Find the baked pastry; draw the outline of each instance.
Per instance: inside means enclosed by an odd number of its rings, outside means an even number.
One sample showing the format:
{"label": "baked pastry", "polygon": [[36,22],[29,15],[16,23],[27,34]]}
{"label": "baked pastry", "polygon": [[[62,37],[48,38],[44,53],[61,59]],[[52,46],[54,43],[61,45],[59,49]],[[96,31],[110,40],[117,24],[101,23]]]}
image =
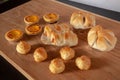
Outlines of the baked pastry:
{"label": "baked pastry", "polygon": [[49,23],[53,23],[58,21],[59,19],[59,15],[55,13],[47,13],[49,14],[45,14],[43,17],[44,20]]}
{"label": "baked pastry", "polygon": [[34,52],[33,56],[35,61],[38,62],[45,61],[43,60],[47,59],[47,54],[46,50],[42,47],[38,47],[40,48],[37,48]]}
{"label": "baked pastry", "polygon": [[49,44],[59,46],[74,46],[78,44],[78,38],[76,34],[72,31],[68,25],[64,24],[61,24],[57,25],[59,24],[54,25],[50,24],[52,25],[46,25],[44,29],[44,31],[41,37],[41,41],[45,44]]}
{"label": "baked pastry", "polygon": [[69,47],[64,47],[60,49],[60,54],[62,59],[65,60],[69,60],[73,58],[74,58],[75,54],[75,53],[74,49],[73,49]]}
{"label": "baked pastry", "polygon": [[95,17],[89,14],[80,12],[76,12],[72,13],[72,15],[70,19],[70,24],[73,25],[74,28],[77,29],[87,29],[92,27],[95,26]]}
{"label": "baked pastry", "polygon": [[32,25],[25,27],[25,30],[28,35],[35,35],[39,34],[42,30],[42,27],[40,25],[36,24],[35,24],[33,25]]}
{"label": "baked pastry", "polygon": [[112,50],[115,46],[117,41],[117,39],[113,32],[107,29],[103,29],[102,26],[98,25],[90,29],[89,33],[88,31],[88,36],[87,37],[88,43],[90,46],[91,47],[97,49],[101,51],[108,51]]}
{"label": "baked pastry", "polygon": [[24,21],[26,24],[27,25],[31,25],[39,22],[40,19],[38,15],[29,15],[24,17]]}
{"label": "baked pastry", "polygon": [[17,52],[21,54],[27,54],[31,49],[31,45],[24,41],[21,41],[17,44],[16,48]]}
{"label": "baked pastry", "polygon": [[57,74],[63,72],[65,69],[65,65],[63,61],[61,60],[63,59],[56,58],[52,60],[49,66],[49,69],[52,73]]}
{"label": "baked pastry", "polygon": [[11,41],[16,41],[20,40],[23,36],[23,32],[21,30],[15,29],[13,29],[5,33],[5,36],[6,40]]}
{"label": "baked pastry", "polygon": [[84,55],[80,56],[82,57],[77,57],[75,61],[77,67],[81,70],[88,70],[90,68],[91,64],[91,59],[88,57]]}

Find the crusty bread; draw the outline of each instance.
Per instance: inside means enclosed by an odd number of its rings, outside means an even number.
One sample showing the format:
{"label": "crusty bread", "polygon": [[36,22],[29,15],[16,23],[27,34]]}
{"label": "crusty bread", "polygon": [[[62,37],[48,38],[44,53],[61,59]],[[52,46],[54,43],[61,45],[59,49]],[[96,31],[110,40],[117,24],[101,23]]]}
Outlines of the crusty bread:
{"label": "crusty bread", "polygon": [[77,29],[85,29],[90,28],[94,26],[95,26],[95,17],[89,14],[80,12],[75,12],[73,13],[72,14],[72,15],[70,19],[70,24],[73,25],[74,28]]}
{"label": "crusty bread", "polygon": [[45,61],[43,60],[47,59],[47,54],[46,50],[42,47],[38,47],[40,48],[37,48],[34,52],[33,56],[35,61],[38,62]]}
{"label": "crusty bread", "polygon": [[21,54],[26,54],[30,51],[31,47],[31,45],[24,41],[20,41],[17,45],[16,48],[17,52]]}
{"label": "crusty bread", "polygon": [[75,61],[77,67],[81,70],[88,70],[90,68],[91,64],[91,60],[88,56],[82,55],[81,57],[77,57]]}
{"label": "crusty bread", "polygon": [[50,44],[58,46],[74,46],[78,44],[78,38],[76,34],[71,30],[69,26],[65,24],[60,24],[62,25],[58,24],[60,25],[57,24],[55,25],[46,25],[44,29],[44,31],[41,37],[41,41],[45,44]]}
{"label": "crusty bread", "polygon": [[65,65],[62,59],[56,58],[52,60],[49,66],[49,69],[52,73],[57,74],[63,72],[65,69]]}
{"label": "crusty bread", "polygon": [[87,36],[88,42],[88,44],[93,48],[97,49],[101,51],[108,51],[112,50],[115,46],[117,41],[117,39],[112,31],[105,29],[102,28],[102,26],[98,25],[90,29],[90,31],[88,33],[88,38]]}
{"label": "crusty bread", "polygon": [[74,58],[75,54],[75,53],[74,49],[71,48],[66,46],[66,47],[61,48],[60,51],[61,58],[64,60],[69,60],[73,58]]}

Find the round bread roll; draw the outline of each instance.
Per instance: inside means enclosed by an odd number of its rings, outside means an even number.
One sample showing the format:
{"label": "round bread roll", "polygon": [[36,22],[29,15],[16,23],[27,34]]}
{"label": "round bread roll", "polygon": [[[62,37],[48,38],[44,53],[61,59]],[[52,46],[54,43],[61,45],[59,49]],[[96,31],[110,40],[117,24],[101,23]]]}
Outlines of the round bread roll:
{"label": "round bread roll", "polygon": [[65,65],[62,59],[58,58],[56,58],[52,60],[49,66],[49,69],[52,73],[57,74],[63,72],[65,69]]}
{"label": "round bread roll", "polygon": [[38,15],[29,15],[24,17],[24,21],[26,24],[27,25],[31,25],[39,22],[40,19]]}
{"label": "round bread roll", "polygon": [[58,21],[59,19],[59,15],[55,13],[47,13],[49,14],[45,14],[43,17],[44,20],[49,23],[53,23]]}
{"label": "round bread roll", "polygon": [[42,47],[38,47],[40,48],[37,48],[34,52],[33,56],[35,61],[38,62],[39,62],[43,61],[47,59],[47,54],[46,50]]}
{"label": "round bread roll", "polygon": [[62,49],[61,47],[60,54],[62,59],[65,60],[69,60],[73,58],[74,58],[75,54],[75,53],[74,49],[73,49],[69,47],[63,47]]}
{"label": "round bread roll", "polygon": [[16,41],[20,40],[23,36],[23,32],[21,30],[15,29],[13,29],[5,33],[5,36],[6,40],[11,41]]}
{"label": "round bread roll", "polygon": [[88,33],[88,38],[87,36],[88,42],[88,43],[90,46],[91,47],[97,49],[101,51],[108,51],[112,50],[115,46],[117,41],[117,39],[113,32],[109,30],[101,28],[103,27],[99,25],[96,26],[90,29],[90,31]]}
{"label": "round bread roll", "polygon": [[91,64],[91,59],[88,57],[84,55],[80,57],[77,57],[75,61],[77,67],[81,70],[88,70],[90,68]]}
{"label": "round bread roll", "polygon": [[28,35],[35,35],[39,34],[42,30],[42,27],[39,25],[36,24],[32,25],[25,27],[25,30]]}
{"label": "round bread roll", "polygon": [[71,17],[70,20],[70,24],[73,25],[74,28],[77,29],[87,29],[92,27],[95,26],[95,20],[94,16],[91,15],[86,13],[78,12],[74,12]]}
{"label": "round bread roll", "polygon": [[31,47],[31,45],[24,41],[20,41],[17,45],[16,48],[17,52],[21,54],[26,54],[30,51]]}

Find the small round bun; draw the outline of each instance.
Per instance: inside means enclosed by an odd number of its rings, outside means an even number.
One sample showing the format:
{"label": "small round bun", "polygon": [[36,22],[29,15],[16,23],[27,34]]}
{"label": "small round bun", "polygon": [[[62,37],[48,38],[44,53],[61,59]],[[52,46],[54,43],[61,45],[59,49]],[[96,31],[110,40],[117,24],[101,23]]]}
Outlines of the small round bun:
{"label": "small round bun", "polygon": [[63,47],[62,49],[61,47],[60,54],[62,59],[65,60],[69,60],[73,58],[74,58],[75,54],[75,53],[74,49],[73,49],[69,47]]}
{"label": "small round bun", "polygon": [[17,52],[21,54],[27,54],[31,49],[31,45],[24,41],[21,41],[17,44],[16,48]]}
{"label": "small round bun", "polygon": [[5,36],[6,40],[11,41],[16,41],[20,40],[23,36],[23,32],[21,30],[15,29],[13,29],[5,33]]}
{"label": "small round bun", "polygon": [[91,59],[88,57],[84,55],[80,57],[77,57],[75,61],[77,67],[81,70],[88,70],[90,68],[91,64]]}
{"label": "small round bun", "polygon": [[65,65],[62,59],[58,58],[56,58],[52,60],[49,66],[49,69],[52,73],[57,74],[63,72],[65,69]]}
{"label": "small round bun", "polygon": [[42,27],[40,25],[36,24],[35,24],[33,25],[32,25],[25,27],[25,30],[28,35],[35,35],[39,34],[42,30]]}
{"label": "small round bun", "polygon": [[24,22],[27,24],[25,25],[30,25],[38,23],[40,19],[38,15],[29,15],[24,17]]}
{"label": "small round bun", "polygon": [[37,48],[34,52],[33,56],[35,61],[38,62],[39,62],[43,61],[47,59],[47,54],[46,50],[42,47],[38,47],[40,48]]}
{"label": "small round bun", "polygon": [[88,43],[90,46],[91,47],[98,50],[103,51],[109,51],[113,49],[114,49],[115,46],[117,42],[117,38],[114,33],[110,30],[102,28],[102,26],[98,25],[96,26],[91,28],[89,32],[88,31],[88,36],[87,37]]}
{"label": "small round bun", "polygon": [[70,19],[70,24],[76,29],[87,29],[92,27],[95,26],[95,17],[87,13],[78,12],[74,12],[73,14],[72,12],[72,15]]}
{"label": "small round bun", "polygon": [[59,19],[59,15],[55,13],[47,13],[49,14],[45,14],[43,17],[44,20],[49,23],[53,23],[58,21]]}

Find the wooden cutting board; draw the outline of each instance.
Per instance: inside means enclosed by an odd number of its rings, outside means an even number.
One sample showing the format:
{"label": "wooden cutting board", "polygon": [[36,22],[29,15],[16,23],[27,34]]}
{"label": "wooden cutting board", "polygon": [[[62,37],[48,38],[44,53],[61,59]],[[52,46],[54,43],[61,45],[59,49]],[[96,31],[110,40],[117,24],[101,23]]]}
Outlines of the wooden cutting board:
{"label": "wooden cutting board", "polygon": [[[87,12],[87,11],[82,10],[65,4],[55,1],[47,0],[32,0],[22,5],[12,9],[8,11],[1,14],[0,15],[0,53],[2,57],[3,57],[30,80],[120,80],[120,22],[115,21],[98,15],[89,12],[87,13],[89,13],[95,16],[97,24],[99,24],[103,26],[103,27],[111,30],[114,32],[118,39],[116,47],[111,51],[107,52],[103,52],[93,49],[88,46],[86,38],[87,36],[87,30],[77,30],[75,31],[77,34],[79,38],[79,44],[76,46],[71,48],[75,49],[76,53],[76,58],[77,56],[86,55],[92,58],[92,65],[90,69],[91,70],[83,71],[79,70],[75,65],[74,60],[76,59],[75,58],[66,63],[66,68],[64,72],[63,73],[54,75],[49,71],[48,66],[50,62],[53,58],[60,57],[59,52],[60,47],[50,46],[41,44],[40,39],[41,34],[40,34],[36,36],[29,36],[25,35],[22,40],[24,40],[31,44],[32,46],[32,50],[26,55],[21,55],[18,53],[16,51],[15,47],[18,42],[8,42],[4,37],[5,32],[6,32],[11,29],[20,29],[24,31],[25,25],[24,21],[23,20],[24,16],[28,15],[35,14],[39,15],[41,19],[40,20],[40,24],[43,28],[45,24],[48,24],[43,21],[42,16],[46,13],[51,12],[55,12],[59,14],[60,16],[60,21],[59,19],[58,23],[64,23],[69,24],[70,17],[73,12],[78,11]],[[47,50],[48,54],[48,59],[45,61],[40,63],[36,63],[33,58],[33,53],[36,48],[41,46],[45,48]]]}

